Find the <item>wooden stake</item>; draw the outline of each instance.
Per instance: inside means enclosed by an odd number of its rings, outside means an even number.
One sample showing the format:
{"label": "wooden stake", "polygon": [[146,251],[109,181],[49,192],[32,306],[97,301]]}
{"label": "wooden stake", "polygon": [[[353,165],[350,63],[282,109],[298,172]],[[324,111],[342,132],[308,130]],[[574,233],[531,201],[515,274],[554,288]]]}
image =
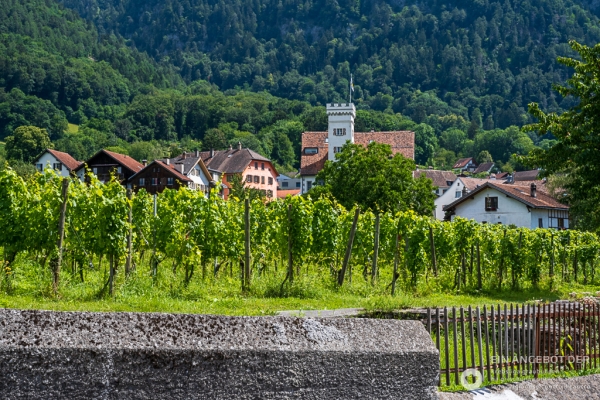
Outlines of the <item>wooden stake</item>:
{"label": "wooden stake", "polygon": [[291,203],[288,207],[288,211],[287,215],[288,219],[288,278],[291,284],[293,283],[294,277],[293,261],[292,246],[292,207]]}
{"label": "wooden stake", "polygon": [[127,192],[128,206],[129,206],[128,213],[128,224],[129,226],[127,240],[127,254],[125,267],[125,271],[126,277],[129,277],[131,271],[132,259],[132,235],[133,231],[132,218],[132,202],[131,204],[132,196],[132,190],[128,188]]}
{"label": "wooden stake", "polygon": [[247,289],[250,287],[251,279],[251,273],[250,262],[251,258],[250,243],[250,210],[249,199],[245,199],[245,214],[244,218],[245,226],[245,256],[243,276],[243,289]]}
{"label": "wooden stake", "polygon": [[58,227],[58,235],[57,244],[58,250],[56,259],[52,261],[53,283],[53,289],[55,296],[58,292],[59,285],[60,281],[60,271],[62,262],[65,224],[67,203],[69,181],[67,177],[62,180],[62,201],[60,211]]}
{"label": "wooden stake", "polygon": [[353,222],[350,233],[349,239],[344,258],[342,268],[338,276],[338,285],[341,286],[344,280],[346,271],[350,260],[353,243],[356,231],[357,225],[360,209],[357,207],[355,211]]}
{"label": "wooden stake", "polygon": [[432,228],[430,225],[429,230],[429,235],[431,254],[431,259],[434,276],[437,277],[438,273],[437,269],[436,254],[434,237]]}
{"label": "wooden stake", "polygon": [[380,225],[380,215],[381,214],[377,213],[375,223],[374,251],[373,260],[372,266],[371,283],[373,286],[376,280],[378,271],[377,270],[378,257],[379,247]]}
{"label": "wooden stake", "polygon": [[396,232],[396,235],[394,251],[394,267],[393,272],[392,285],[391,292],[392,296],[395,294],[396,284],[397,279],[399,274],[398,275],[399,253],[399,246],[400,236],[399,232]]}

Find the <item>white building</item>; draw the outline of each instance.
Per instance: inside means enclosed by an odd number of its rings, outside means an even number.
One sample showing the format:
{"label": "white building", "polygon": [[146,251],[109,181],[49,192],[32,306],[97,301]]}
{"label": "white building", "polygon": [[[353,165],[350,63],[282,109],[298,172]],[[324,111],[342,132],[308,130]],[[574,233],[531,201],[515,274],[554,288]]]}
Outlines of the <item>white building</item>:
{"label": "white building", "polygon": [[452,219],[458,216],[468,219],[473,219],[477,222],[510,225],[514,225],[518,227],[569,229],[569,207],[560,203],[546,193],[537,190],[537,184],[532,182],[529,186],[504,184],[497,182],[488,181],[471,192],[462,196],[451,204],[444,206],[443,210],[452,213]]}
{"label": "white building", "polygon": [[37,171],[43,172],[48,166],[55,170],[61,177],[69,177],[73,172],[76,169],[81,165],[81,162],[77,161],[69,154],[51,149],[47,149],[34,161]]}
{"label": "white building", "polygon": [[303,132],[302,137],[300,177],[301,181],[301,193],[305,193],[311,189],[314,184],[317,173],[323,168],[327,160],[335,160],[335,156],[347,142],[359,144],[366,146],[371,142],[390,144],[393,154],[400,153],[409,158],[414,159],[414,132],[406,131],[376,132],[372,131],[363,133],[354,131],[354,121],[356,117],[356,110],[353,103],[327,104],[328,126],[328,132]]}
{"label": "white building", "polygon": [[435,208],[435,215],[437,220],[444,220],[445,216],[444,206],[448,205],[454,202],[458,199],[462,197],[464,193],[472,192],[473,190],[489,181],[488,179],[482,179],[461,177],[457,177],[452,183],[439,197],[434,200]]}

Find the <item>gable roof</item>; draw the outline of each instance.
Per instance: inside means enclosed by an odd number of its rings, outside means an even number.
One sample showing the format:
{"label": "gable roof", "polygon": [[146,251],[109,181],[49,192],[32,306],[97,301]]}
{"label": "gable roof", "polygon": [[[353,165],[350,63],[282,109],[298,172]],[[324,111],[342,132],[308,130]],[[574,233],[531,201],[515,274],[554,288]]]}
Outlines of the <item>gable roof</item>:
{"label": "gable roof", "polygon": [[[315,175],[324,168],[325,163],[328,159],[328,144],[326,141],[329,132],[323,131],[321,132],[303,132],[302,137],[300,175]],[[408,158],[414,159],[414,132],[410,131],[387,131],[383,132],[354,132],[354,143],[362,145],[366,147],[372,141],[390,145],[393,154],[399,153]],[[305,154],[305,148],[317,148],[317,154]]]}
{"label": "gable roof", "polygon": [[501,180],[507,179],[509,175],[509,173],[507,172],[501,172],[496,174],[496,179]]}
{"label": "gable roof", "polygon": [[52,155],[70,171],[77,169],[82,163],[82,162],[75,160],[70,154],[51,149],[46,149],[37,159],[47,152]]}
{"label": "gable roof", "polygon": [[201,152],[200,157],[208,169],[210,169],[222,173],[240,173],[244,171],[252,161],[262,161],[271,163],[275,177],[279,175],[270,160],[257,153],[250,149],[246,148],[238,149],[237,148],[223,151],[214,151],[214,154],[211,158],[211,152]]}
{"label": "gable roof", "polygon": [[102,149],[94,155],[87,161],[75,169],[78,170],[84,167],[88,163],[102,153],[106,154],[115,161],[115,162],[128,169],[135,174],[143,169],[144,165],[140,163],[136,160],[129,156],[117,153]]}
{"label": "gable roof", "polygon": [[[426,170],[417,170],[413,172],[413,177],[417,178],[423,175],[432,180],[434,187],[442,188],[446,188],[450,186],[455,181],[457,177],[454,173],[450,171],[445,171],[428,169]],[[450,182],[450,185],[447,183]]]}
{"label": "gable roof", "polygon": [[169,165],[176,166],[176,170],[181,174],[181,167],[183,164],[183,175],[188,176],[197,164],[198,165],[208,180],[212,182],[212,175],[203,161],[200,152],[194,153],[189,154],[184,152],[180,155],[174,158],[164,159],[159,160],[166,164],[166,161],[169,160]]}
{"label": "gable roof", "polygon": [[476,174],[484,172],[490,172],[492,168],[493,168],[495,164],[493,162],[489,162],[487,163],[483,163],[478,166],[474,171],[473,173]]}
{"label": "gable roof", "polygon": [[457,160],[457,161],[453,166],[452,168],[462,168],[466,166],[469,162],[473,160],[472,156],[468,158],[464,158]]}
{"label": "gable roof", "polygon": [[461,180],[469,192],[473,191],[486,183],[490,181],[490,179],[476,178],[462,177],[458,178]]}
{"label": "gable roof", "polygon": [[470,199],[474,198],[475,195],[488,188],[496,190],[532,208],[545,209],[553,209],[568,210],[569,206],[562,204],[544,192],[537,191],[536,197],[531,197],[529,189],[527,187],[519,185],[508,185],[489,181],[469,193],[469,194],[458,199],[452,203],[443,207],[443,211],[452,210],[458,205]]}
{"label": "gable roof", "polygon": [[526,171],[522,171],[514,172],[513,175],[513,180],[516,181],[532,181],[537,180],[540,171],[538,170],[530,170]]}

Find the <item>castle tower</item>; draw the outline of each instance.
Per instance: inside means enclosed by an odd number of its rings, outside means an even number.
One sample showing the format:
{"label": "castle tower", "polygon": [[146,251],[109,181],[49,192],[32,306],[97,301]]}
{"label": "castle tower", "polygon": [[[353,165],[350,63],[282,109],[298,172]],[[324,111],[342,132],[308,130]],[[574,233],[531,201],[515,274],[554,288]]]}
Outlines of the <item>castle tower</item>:
{"label": "castle tower", "polygon": [[354,120],[356,116],[356,110],[353,103],[331,103],[326,106],[328,117],[328,160],[335,160],[335,154],[340,151],[347,140],[354,144]]}

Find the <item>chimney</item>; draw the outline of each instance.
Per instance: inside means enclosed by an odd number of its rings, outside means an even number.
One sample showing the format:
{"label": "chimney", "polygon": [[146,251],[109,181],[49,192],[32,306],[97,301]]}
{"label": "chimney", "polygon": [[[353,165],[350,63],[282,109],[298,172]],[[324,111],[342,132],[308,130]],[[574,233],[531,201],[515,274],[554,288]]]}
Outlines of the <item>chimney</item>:
{"label": "chimney", "polygon": [[199,150],[196,150],[195,153],[195,157],[199,157]]}
{"label": "chimney", "polygon": [[165,165],[170,165],[170,159],[167,158],[165,163],[167,164]]}
{"label": "chimney", "polygon": [[241,141],[238,141],[238,150],[242,150],[242,146]]}
{"label": "chimney", "polygon": [[537,196],[537,187],[535,183],[532,183],[530,187],[530,193],[531,197],[536,198]]}
{"label": "chimney", "polygon": [[147,159],[143,159],[142,162],[143,165],[146,166],[147,166]]}
{"label": "chimney", "polygon": [[187,153],[185,152],[184,151],[181,157],[182,160],[185,160],[187,157]]}
{"label": "chimney", "polygon": [[181,164],[181,171],[182,175],[184,172],[184,166],[185,165]]}
{"label": "chimney", "polygon": [[211,148],[210,153],[210,158],[213,158],[214,156],[214,148]]}
{"label": "chimney", "polygon": [[231,151],[233,149],[231,144],[230,142],[229,149]]}

